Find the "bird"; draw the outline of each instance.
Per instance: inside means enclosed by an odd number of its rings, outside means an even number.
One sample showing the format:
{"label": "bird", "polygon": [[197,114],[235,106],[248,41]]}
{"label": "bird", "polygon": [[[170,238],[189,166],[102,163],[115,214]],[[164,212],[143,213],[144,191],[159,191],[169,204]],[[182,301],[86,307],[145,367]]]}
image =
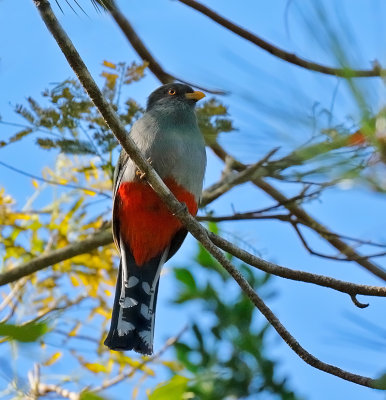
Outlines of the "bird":
{"label": "bird", "polygon": [[[114,242],[120,254],[120,261],[110,328],[104,343],[109,349],[119,351],[132,350],[145,355],[152,355],[153,349],[155,316],[160,274],[162,267],[179,249],[188,232],[148,184],[143,174],[123,149],[114,172],[113,187],[113,207],[112,226]],[[196,102],[206,96],[203,92],[193,90],[190,86],[179,83],[171,83],[162,86],[151,93],[147,101],[147,106],[143,116],[134,123],[129,134],[144,156],[149,161],[166,185],[180,202],[184,203],[191,214],[196,215],[202,190],[206,164],[205,141],[198,125],[195,109]]]}

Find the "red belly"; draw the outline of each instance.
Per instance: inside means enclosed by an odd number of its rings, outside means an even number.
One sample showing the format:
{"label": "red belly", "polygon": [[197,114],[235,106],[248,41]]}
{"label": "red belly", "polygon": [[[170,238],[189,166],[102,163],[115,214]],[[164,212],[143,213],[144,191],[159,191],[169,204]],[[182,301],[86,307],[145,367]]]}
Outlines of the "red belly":
{"label": "red belly", "polygon": [[[178,219],[172,215],[166,206],[148,184],[144,182],[123,182],[118,189],[118,194],[121,200],[121,204],[118,211],[120,220],[120,230],[124,240],[129,246],[137,265],[142,265],[149,260],[162,252],[170,242],[175,234],[182,226]],[[195,216],[198,208],[193,194],[187,191],[181,186],[176,183],[173,179],[167,178],[165,183],[179,201],[186,204],[190,213]]]}

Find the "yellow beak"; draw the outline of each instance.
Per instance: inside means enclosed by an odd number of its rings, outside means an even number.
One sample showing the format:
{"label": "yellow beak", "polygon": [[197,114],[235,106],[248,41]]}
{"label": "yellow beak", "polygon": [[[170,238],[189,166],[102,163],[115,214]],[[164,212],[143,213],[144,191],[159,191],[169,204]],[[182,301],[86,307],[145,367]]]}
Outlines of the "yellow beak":
{"label": "yellow beak", "polygon": [[199,91],[195,91],[192,93],[186,93],[185,96],[188,99],[192,99],[197,101],[205,97],[205,94],[203,92]]}

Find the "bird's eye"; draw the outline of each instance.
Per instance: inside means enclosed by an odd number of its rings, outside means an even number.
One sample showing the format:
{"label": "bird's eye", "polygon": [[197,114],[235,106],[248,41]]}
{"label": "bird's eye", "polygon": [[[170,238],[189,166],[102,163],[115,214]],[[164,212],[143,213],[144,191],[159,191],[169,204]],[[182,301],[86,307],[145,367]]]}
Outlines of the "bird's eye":
{"label": "bird's eye", "polygon": [[175,95],[176,93],[175,89],[169,89],[168,94],[171,95]]}

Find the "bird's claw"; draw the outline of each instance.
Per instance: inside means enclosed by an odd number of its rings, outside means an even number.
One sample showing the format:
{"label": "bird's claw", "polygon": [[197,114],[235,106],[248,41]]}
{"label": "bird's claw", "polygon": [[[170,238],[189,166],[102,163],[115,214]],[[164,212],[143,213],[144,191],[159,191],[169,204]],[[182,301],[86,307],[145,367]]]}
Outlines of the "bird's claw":
{"label": "bird's claw", "polygon": [[[137,169],[135,173],[139,178],[139,179],[143,180],[146,175],[146,173],[141,171],[140,169]],[[152,165],[152,161],[150,157],[149,157],[145,160],[151,165]]]}
{"label": "bird's claw", "polygon": [[137,169],[136,172],[136,176],[140,178],[138,179],[141,179],[142,180],[146,175],[147,174],[141,171],[142,170]]}

